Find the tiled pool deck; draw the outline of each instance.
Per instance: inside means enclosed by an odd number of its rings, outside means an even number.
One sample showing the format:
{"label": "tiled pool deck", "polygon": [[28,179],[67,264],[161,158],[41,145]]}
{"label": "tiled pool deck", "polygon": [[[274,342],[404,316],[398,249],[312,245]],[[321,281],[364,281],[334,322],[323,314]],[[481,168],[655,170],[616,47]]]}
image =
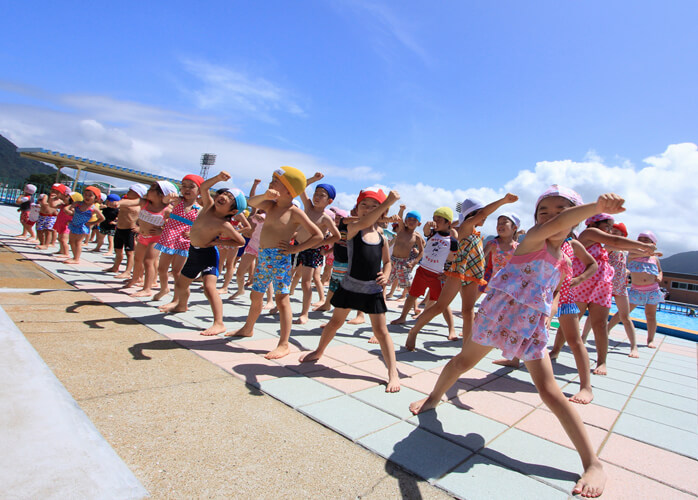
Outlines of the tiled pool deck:
{"label": "tiled pool deck", "polygon": [[[136,299],[118,290],[121,283],[101,271],[109,261],[102,254],[84,253],[84,263],[76,266],[64,264],[10,236],[20,232],[14,209],[0,206],[0,239],[6,244],[60,278],[190,350],[233,375],[370,450],[461,498],[567,498],[581,470],[580,460],[554,416],[542,404],[525,369],[515,370],[492,364],[498,353],[493,352],[455,385],[437,410],[415,417],[409,411],[407,405],[430,391],[444,364],[459,350],[459,342],[447,342],[444,325],[438,322],[425,328],[418,339],[418,351],[410,352],[403,348],[408,328],[389,326],[396,348],[403,390],[396,394],[384,393],[385,371],[378,346],[368,343],[370,325],[343,326],[320,363],[299,365],[298,352],[316,348],[320,333],[319,326],[331,313],[312,313],[307,325],[293,327],[291,355],[273,362],[262,357],[277,344],[278,317],[262,315],[252,339],[233,339],[200,336],[198,332],[210,323],[210,309],[202,291],[192,290],[189,312],[164,316],[156,307],[162,303]],[[695,343],[658,334],[658,349],[640,348],[641,359],[630,359],[622,328],[612,331],[608,377],[592,376],[595,399],[589,406],[576,405],[610,478],[604,498],[698,498],[698,419],[697,352]],[[577,391],[578,376],[571,353],[565,350],[554,365],[557,381],[566,395]],[[224,302],[224,318],[230,330],[238,326],[247,316],[249,301],[245,299]],[[388,321],[397,316],[397,303],[389,303]],[[291,302],[298,311],[300,289]],[[594,347],[589,345],[590,355],[594,360]]]}

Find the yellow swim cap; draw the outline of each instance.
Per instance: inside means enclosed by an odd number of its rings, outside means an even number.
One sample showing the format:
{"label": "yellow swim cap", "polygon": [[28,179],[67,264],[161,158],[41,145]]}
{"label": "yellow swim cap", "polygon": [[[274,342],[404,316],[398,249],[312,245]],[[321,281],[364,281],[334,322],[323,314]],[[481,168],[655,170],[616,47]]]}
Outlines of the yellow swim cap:
{"label": "yellow swim cap", "polygon": [[436,216],[441,217],[445,219],[450,223],[453,219],[454,215],[453,216],[453,211],[451,208],[447,207],[443,206],[445,207],[440,207],[435,210],[432,216]]}
{"label": "yellow swim cap", "polygon": [[300,193],[304,191],[306,187],[306,178],[303,172],[296,168],[288,166],[283,166],[274,172],[273,176],[280,180],[294,198],[300,195]]}
{"label": "yellow swim cap", "polygon": [[83,200],[83,195],[77,192],[73,192],[70,196],[74,203],[75,202],[82,202]]}

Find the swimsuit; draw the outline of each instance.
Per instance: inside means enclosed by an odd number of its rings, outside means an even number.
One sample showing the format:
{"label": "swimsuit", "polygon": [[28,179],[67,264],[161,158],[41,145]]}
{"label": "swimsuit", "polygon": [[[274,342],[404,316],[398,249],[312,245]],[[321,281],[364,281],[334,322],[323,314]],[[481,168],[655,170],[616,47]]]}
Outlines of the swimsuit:
{"label": "swimsuit", "polygon": [[253,291],[264,293],[268,287],[269,283],[273,282],[275,294],[279,294],[288,295],[290,291],[291,278],[291,272],[292,268],[290,255],[282,253],[278,248],[264,248],[258,250],[257,262],[254,273],[254,281],[251,287]]}
{"label": "swimsuit", "polygon": [[340,233],[340,240],[335,243],[333,249],[333,260],[331,277],[329,287],[329,291],[333,292],[333,293],[337,291],[341,282],[346,274],[348,267],[348,259],[347,244],[346,240],[347,236],[347,227],[342,218],[337,226]]}
{"label": "swimsuit", "polygon": [[615,296],[628,296],[627,287],[626,258],[625,252],[619,251],[612,251],[608,253],[608,258],[609,264],[614,268],[614,274],[612,284],[613,289],[611,293]]}
{"label": "swimsuit", "polygon": [[[567,274],[560,285],[560,289],[558,311],[558,316],[567,315],[578,315],[580,311],[575,301],[570,284],[573,277],[572,274]],[[563,243],[560,250],[572,261],[574,258],[574,252],[568,238]]]}
{"label": "swimsuit", "polygon": [[184,237],[184,233],[190,231],[194,221],[198,215],[200,207],[194,204],[189,211],[185,212],[184,202],[180,202],[173,210],[164,224],[162,233],[155,247],[155,249],[168,255],[179,255],[184,257],[188,256],[190,244],[189,239]]}
{"label": "swimsuit", "polygon": [[376,278],[381,269],[383,247],[385,243],[384,237],[380,235],[380,240],[376,243],[368,243],[364,241],[360,230],[352,239],[347,241],[347,249],[349,265],[345,276],[338,289],[334,294],[330,303],[337,308],[354,309],[369,314],[384,314],[387,310],[383,294],[383,287],[376,282]]}
{"label": "swimsuit", "polygon": [[307,249],[299,253],[298,256],[300,264],[307,267],[316,268],[322,265],[323,259],[320,248],[314,248],[310,249]]}
{"label": "swimsuit", "polygon": [[[149,211],[147,207],[151,204],[148,201],[139,213],[138,219],[157,227],[161,227],[164,225],[165,221],[163,214],[166,208],[165,206],[161,211],[156,213]],[[159,241],[161,234],[151,235],[147,235],[139,234],[138,239],[138,244],[148,245],[156,243]]]}
{"label": "swimsuit", "polygon": [[[573,289],[573,294],[574,300],[578,303],[594,303],[603,307],[611,308],[612,299],[614,268],[608,263],[608,254],[601,244],[595,242],[586,249],[598,264],[598,269],[594,275]],[[579,275],[584,271],[585,266],[579,259],[575,258],[573,262],[574,275]]]}
{"label": "swimsuit", "polygon": [[53,228],[58,234],[65,234],[69,233],[68,224],[71,222],[72,216],[63,209],[57,214],[55,222]]}
{"label": "swimsuit", "polygon": [[442,274],[446,266],[451,267],[447,262],[450,252],[458,250],[459,242],[447,232],[434,232],[427,239],[424,250],[424,254],[421,260],[414,277],[408,294],[413,297],[419,297],[424,294],[427,288],[430,290],[429,298],[433,300],[438,300],[444,283],[442,279]]}
{"label": "swimsuit", "polygon": [[37,222],[36,227],[38,231],[48,230],[52,230],[56,220],[57,215],[52,215],[40,214]]}
{"label": "swimsuit", "polygon": [[114,236],[114,249],[124,249],[128,252],[133,251],[135,246],[135,240],[136,232],[132,229],[124,229],[116,228]]}
{"label": "swimsuit", "polygon": [[185,277],[194,280],[200,273],[203,275],[210,275],[219,276],[219,252],[216,246],[202,248],[196,247],[190,245],[188,256],[181,273]]}
{"label": "swimsuit", "polygon": [[485,266],[482,238],[479,232],[475,231],[472,234],[460,240],[457,252],[454,260],[445,273],[446,276],[459,278],[464,286],[471,282],[481,285],[486,285],[487,281],[484,278]]}
{"label": "swimsuit", "polygon": [[243,252],[257,257],[260,241],[261,233],[265,219],[265,214],[254,215],[254,221],[256,224],[255,228]]}
{"label": "swimsuit", "polygon": [[542,250],[524,255],[515,255],[506,266],[490,281],[487,295],[480,306],[474,320],[472,338],[475,343],[500,348],[504,357],[510,359],[517,357],[527,361],[543,359],[548,340],[547,321],[551,311],[554,291],[563,277],[571,271],[563,253],[557,259],[552,256],[544,243]]}
{"label": "swimsuit", "polygon": [[[659,284],[655,282],[648,285],[639,285],[631,284],[629,295],[629,303],[636,305],[655,305],[664,302],[664,294],[660,289]],[[655,276],[659,276],[659,268],[653,257],[645,257],[632,260],[627,263],[627,267],[630,272],[649,274]]]}
{"label": "swimsuit", "polygon": [[80,203],[75,206],[74,213],[72,220],[68,225],[68,228],[71,234],[84,235],[90,233],[91,229],[87,224],[93,216],[94,207],[90,207],[84,211],[79,209],[84,205]]}
{"label": "swimsuit", "polygon": [[[498,271],[505,267],[513,255],[518,245],[518,242],[512,240],[512,248],[507,251],[502,250],[499,244],[499,238],[493,239],[494,247],[490,252],[484,279],[488,281],[499,272]],[[481,285],[477,288],[481,293],[486,291],[487,285]]]}
{"label": "swimsuit", "polygon": [[102,213],[105,218],[105,220],[100,223],[98,227],[100,233],[106,235],[110,236],[114,236],[116,228],[116,225],[112,223],[117,219],[118,213],[118,208],[106,207],[102,210]]}
{"label": "swimsuit", "polygon": [[408,266],[412,259],[410,257],[404,258],[399,258],[391,255],[391,262],[392,266],[389,278],[389,283],[393,283],[396,279],[398,281],[398,285],[403,288],[409,288],[411,285],[411,276],[412,268]]}

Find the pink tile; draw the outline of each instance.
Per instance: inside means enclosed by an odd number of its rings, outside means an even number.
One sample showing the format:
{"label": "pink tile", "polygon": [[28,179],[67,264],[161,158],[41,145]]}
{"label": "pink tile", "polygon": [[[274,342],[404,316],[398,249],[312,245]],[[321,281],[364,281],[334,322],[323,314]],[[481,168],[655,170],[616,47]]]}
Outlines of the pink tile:
{"label": "pink tile", "polygon": [[[575,448],[557,418],[550,412],[540,409],[538,409],[518,423],[514,427],[570,448]],[[607,434],[607,431],[585,424],[586,429],[593,446],[595,450],[600,446]]]}
{"label": "pink tile", "polygon": [[[386,366],[383,360],[374,356],[373,359],[356,363],[352,363],[352,366],[381,377],[385,376],[386,372]],[[421,372],[422,370],[407,364],[398,362],[396,364],[399,373],[401,377],[409,377]]]}
{"label": "pink tile", "polygon": [[[376,356],[363,349],[353,346],[344,344],[346,345],[336,345],[328,347],[324,354],[327,356],[347,364],[351,364],[363,361],[374,359]],[[376,346],[377,350],[379,347],[377,344]]]}
{"label": "pink tile", "polygon": [[[431,371],[425,371],[401,380],[401,384],[412,389],[416,390],[425,394],[429,394],[433,389],[439,376]],[[447,400],[453,398],[473,387],[459,381],[446,392],[446,393],[442,399]]]}
{"label": "pink tile", "polygon": [[[574,403],[573,408],[578,412],[584,423],[603,429],[609,430],[618,417],[619,411],[597,405],[591,403],[587,405],[583,405]],[[540,408],[548,412],[550,410],[544,405]]]}
{"label": "pink tile", "polygon": [[[641,474],[646,475],[667,484],[698,495],[698,476],[695,472],[698,468],[698,462],[689,458],[613,433],[600,453],[600,457],[604,460]],[[654,497],[650,494],[647,498]]]}
{"label": "pink tile", "polygon": [[[695,500],[695,496],[683,492],[644,476],[627,470],[604,461],[603,465],[608,478],[605,489],[601,498],[618,499],[637,499],[646,498],[679,500],[690,499]],[[644,471],[651,474],[651,471]]]}
{"label": "pink tile", "polygon": [[210,343],[196,348],[191,348],[191,350],[203,358],[217,365],[222,366],[232,365],[259,357],[255,354],[235,346],[231,346],[225,343]]}
{"label": "pink tile", "polygon": [[301,355],[310,351],[297,351],[299,352],[294,352],[280,359],[274,360],[277,363],[298,373],[305,374],[319,371],[344,365],[342,362],[326,356],[322,356],[319,360],[314,362],[300,363],[299,358]]}
{"label": "pink tile", "polygon": [[227,371],[249,383],[254,383],[272,379],[296,375],[294,372],[260,356],[256,356],[251,358],[239,359],[230,362],[226,365],[222,365],[222,368]]}
{"label": "pink tile", "polygon": [[518,401],[501,396],[495,393],[479,389],[460,393],[449,401],[459,407],[472,410],[479,414],[506,424],[511,426],[527,414],[533,411],[534,407]]}
{"label": "pink tile", "polygon": [[216,342],[225,343],[225,340],[216,336],[212,337],[199,335],[200,330],[190,329],[186,330],[184,329],[177,332],[169,332],[164,335],[168,338],[175,341],[189,341],[186,345],[187,348],[191,348],[195,347],[196,343],[201,342],[202,344],[206,342]]}
{"label": "pink tile", "polygon": [[691,358],[695,359],[697,355],[696,348],[690,348],[682,346],[678,346],[667,343],[663,343],[659,348],[660,351],[662,351],[680,355],[685,356],[690,359]]}
{"label": "pink tile", "polygon": [[[248,340],[235,343],[239,346],[239,347],[251,352],[258,354],[266,354],[277,347],[278,343],[278,338],[264,338],[266,339],[254,340]],[[296,345],[290,344],[290,352],[289,356],[297,355],[299,351]]]}
{"label": "pink tile", "polygon": [[[501,376],[473,368],[462,375],[459,379],[459,381],[464,383],[470,387],[478,387],[495,380]],[[443,366],[431,370],[436,373],[442,372]]]}
{"label": "pink tile", "polygon": [[326,384],[336,389],[346,393],[352,393],[387,382],[387,370],[383,377],[377,377],[361,370],[345,365],[338,367],[308,374],[309,377]]}
{"label": "pink tile", "polygon": [[519,381],[514,379],[501,377],[482,386],[481,389],[497,393],[503,396],[511,398],[533,406],[539,406],[542,402],[534,385]]}

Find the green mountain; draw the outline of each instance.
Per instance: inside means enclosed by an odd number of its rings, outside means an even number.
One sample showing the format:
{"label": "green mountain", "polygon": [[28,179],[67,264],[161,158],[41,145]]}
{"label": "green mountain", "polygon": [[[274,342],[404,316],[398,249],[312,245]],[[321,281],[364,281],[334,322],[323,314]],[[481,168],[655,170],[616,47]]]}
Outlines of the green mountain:
{"label": "green mountain", "polygon": [[660,260],[661,266],[663,271],[687,274],[698,275],[698,251],[691,251],[687,252],[682,252]]}
{"label": "green mountain", "polygon": [[21,183],[32,174],[51,174],[55,176],[56,172],[55,167],[49,166],[41,162],[21,157],[17,151],[17,146],[0,134],[0,180],[12,183],[16,182]]}

